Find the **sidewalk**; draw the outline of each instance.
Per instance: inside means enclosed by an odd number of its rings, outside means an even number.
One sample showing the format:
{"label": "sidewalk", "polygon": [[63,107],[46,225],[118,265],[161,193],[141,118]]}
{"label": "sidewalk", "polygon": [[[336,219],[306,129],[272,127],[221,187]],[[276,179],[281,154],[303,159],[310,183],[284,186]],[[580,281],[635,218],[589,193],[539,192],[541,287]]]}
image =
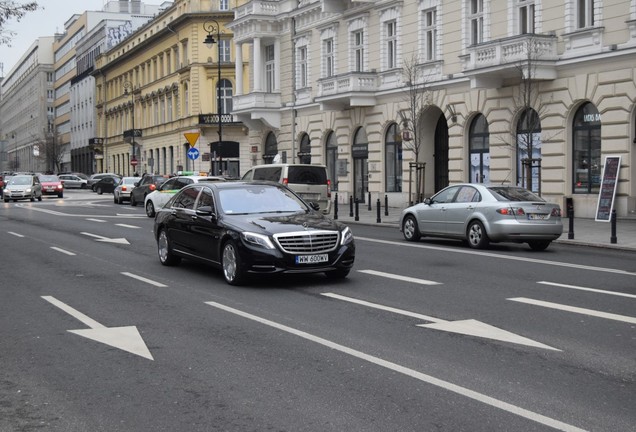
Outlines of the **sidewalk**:
{"label": "sidewalk", "polygon": [[[601,247],[636,251],[636,217],[618,218],[616,224],[616,243],[612,243],[611,222],[598,222],[593,219],[579,218],[574,218],[572,236],[569,232],[569,218],[563,218],[563,234],[556,242],[561,243],[597,247]],[[339,206],[337,220],[346,224],[358,224],[392,226],[398,229],[402,208],[389,208],[388,217],[382,207],[380,214],[380,223],[377,222],[377,210],[374,206],[369,212],[367,205],[359,205],[359,221],[355,221],[355,215],[350,217],[349,206]],[[333,211],[330,216],[334,217]]]}

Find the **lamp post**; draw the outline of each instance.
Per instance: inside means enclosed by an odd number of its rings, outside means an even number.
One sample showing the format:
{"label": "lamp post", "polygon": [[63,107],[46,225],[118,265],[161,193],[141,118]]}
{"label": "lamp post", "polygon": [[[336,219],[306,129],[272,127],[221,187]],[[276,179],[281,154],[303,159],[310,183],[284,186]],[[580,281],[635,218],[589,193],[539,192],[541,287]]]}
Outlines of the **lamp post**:
{"label": "lamp post", "polygon": [[[135,113],[135,106],[134,99],[133,86],[130,81],[124,81],[123,85],[124,89],[124,95],[130,94],[131,98],[132,106],[131,112],[132,124],[131,134],[130,134],[132,149],[131,165],[132,165],[134,170],[136,170],[137,162],[136,156],[135,141],[136,133],[134,121]],[[124,132],[124,139],[126,134]]]}
{"label": "lamp post", "polygon": [[[217,149],[219,154],[219,171],[222,176],[223,172],[222,149],[223,134],[222,129],[222,104],[220,88],[221,78],[221,66],[220,25],[216,20],[208,20],[203,25],[204,30],[208,33],[204,41],[204,44],[211,49],[213,44],[217,43],[217,83],[216,87],[217,95],[217,109],[218,131],[219,140]],[[210,162],[212,172],[213,170],[213,159],[211,153]],[[212,34],[216,32],[216,41]],[[210,152],[212,153],[212,148],[210,148]]]}

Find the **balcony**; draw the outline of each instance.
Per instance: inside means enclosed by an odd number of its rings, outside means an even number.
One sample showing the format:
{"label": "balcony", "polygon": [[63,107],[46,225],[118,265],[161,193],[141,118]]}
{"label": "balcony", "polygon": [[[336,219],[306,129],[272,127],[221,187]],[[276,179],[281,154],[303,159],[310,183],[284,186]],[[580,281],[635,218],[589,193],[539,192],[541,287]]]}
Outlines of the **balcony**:
{"label": "balcony", "polygon": [[511,79],[552,80],[556,78],[555,64],[558,57],[557,52],[557,39],[556,35],[525,34],[472,46],[467,49],[468,54],[462,57],[462,66],[464,74],[471,78],[471,87],[476,88],[484,87],[495,88],[500,87],[505,79]]}
{"label": "balcony", "polygon": [[275,17],[280,14],[280,1],[251,1],[241,6],[235,7],[235,19],[239,19],[244,17],[253,15],[262,16],[270,16]]}
{"label": "balcony", "polygon": [[281,106],[281,97],[280,93],[253,92],[245,95],[235,95],[233,98],[233,113],[237,118],[251,129],[261,130],[265,126],[276,129],[280,128],[281,120],[281,116],[280,112]]}
{"label": "balcony", "polygon": [[318,82],[318,93],[315,100],[320,103],[323,109],[341,109],[353,107],[363,107],[374,106],[376,103],[375,92],[378,91],[378,73],[374,71],[372,72],[354,72],[321,79]]}

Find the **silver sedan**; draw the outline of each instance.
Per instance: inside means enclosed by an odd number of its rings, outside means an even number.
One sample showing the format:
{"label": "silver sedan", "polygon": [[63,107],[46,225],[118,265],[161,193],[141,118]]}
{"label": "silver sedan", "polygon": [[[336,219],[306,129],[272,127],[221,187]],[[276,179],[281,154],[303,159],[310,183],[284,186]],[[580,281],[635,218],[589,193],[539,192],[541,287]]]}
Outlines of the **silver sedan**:
{"label": "silver sedan", "polygon": [[534,250],[544,250],[563,233],[560,206],[546,201],[532,192],[520,187],[497,185],[488,186],[481,184],[457,184],[445,188],[423,202],[406,208],[401,215],[400,229],[406,240],[416,241],[424,236],[454,238],[466,241],[470,247],[478,249],[487,247],[490,242],[526,242]]}

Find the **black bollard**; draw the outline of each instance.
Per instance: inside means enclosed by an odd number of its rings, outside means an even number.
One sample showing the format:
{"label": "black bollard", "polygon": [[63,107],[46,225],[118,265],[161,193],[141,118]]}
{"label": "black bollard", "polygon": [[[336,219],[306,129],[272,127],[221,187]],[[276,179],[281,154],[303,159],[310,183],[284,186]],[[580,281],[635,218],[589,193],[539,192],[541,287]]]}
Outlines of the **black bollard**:
{"label": "black bollard", "polygon": [[568,239],[574,239],[574,212],[572,207],[568,207],[567,212],[569,224]]}
{"label": "black bollard", "polygon": [[335,194],[334,207],[334,220],[337,220],[338,218],[338,193]]}
{"label": "black bollard", "polygon": [[381,223],[381,215],[380,217],[381,211],[381,203],[379,198],[378,197],[376,205],[377,213],[377,217],[376,221],[377,223]]}
{"label": "black bollard", "polygon": [[350,208],[349,217],[353,217],[353,196],[349,196],[349,206]]}
{"label": "black bollard", "polygon": [[384,215],[387,216],[389,215],[388,208],[388,195],[385,194],[385,200],[384,198],[385,204],[384,202],[385,208],[385,210]]}
{"label": "black bollard", "polygon": [[359,200],[357,197],[355,200],[355,217],[354,219],[355,221],[359,221]]}
{"label": "black bollard", "polygon": [[371,197],[371,193],[369,190],[368,195],[368,211],[371,211],[372,209]]}
{"label": "black bollard", "polygon": [[616,210],[614,209],[611,214],[611,233],[610,242],[611,244],[615,244],[617,243],[616,224]]}

